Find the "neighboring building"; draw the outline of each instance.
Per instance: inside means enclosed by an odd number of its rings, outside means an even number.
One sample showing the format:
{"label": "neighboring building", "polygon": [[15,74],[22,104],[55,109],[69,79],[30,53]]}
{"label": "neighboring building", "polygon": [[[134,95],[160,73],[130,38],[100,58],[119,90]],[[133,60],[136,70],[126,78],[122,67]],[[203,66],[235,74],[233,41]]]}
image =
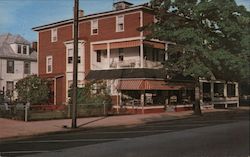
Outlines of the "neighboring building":
{"label": "neighboring building", "polygon": [[[192,108],[192,101],[194,98],[194,89],[193,82],[187,81],[166,82],[167,75],[161,70],[163,63],[168,57],[166,51],[168,47],[168,42],[164,42],[157,40],[149,40],[144,37],[149,33],[146,31],[140,31],[137,29],[156,21],[152,9],[146,4],[134,6],[130,3],[122,1],[113,4],[114,9],[111,11],[84,16],[82,11],[79,20],[79,31],[78,84],[83,85],[86,80],[106,80],[109,91],[113,99],[114,108],[118,111],[122,108],[137,110],[139,112],[154,112],[165,111],[166,104],[172,103],[177,105],[177,107],[187,107]],[[73,19],[69,19],[33,28],[33,30],[38,32],[38,55],[39,69],[38,67],[39,76],[51,79],[51,87],[54,99],[53,104],[67,104],[68,98],[68,91],[72,82],[73,42]]]}
{"label": "neighboring building", "polygon": [[37,74],[37,53],[32,49],[31,44],[31,43],[24,39],[22,36],[18,35],[13,35],[9,33],[7,34],[0,35],[0,90],[2,93],[9,94],[7,93],[12,94],[15,87],[16,82],[21,79],[29,75],[33,74]]}

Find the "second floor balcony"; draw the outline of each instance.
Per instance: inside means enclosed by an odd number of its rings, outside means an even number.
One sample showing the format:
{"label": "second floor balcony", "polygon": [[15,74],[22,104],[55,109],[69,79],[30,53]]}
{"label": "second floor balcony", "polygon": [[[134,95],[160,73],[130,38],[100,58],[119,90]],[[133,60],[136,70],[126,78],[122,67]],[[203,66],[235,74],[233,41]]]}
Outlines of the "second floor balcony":
{"label": "second floor balcony", "polygon": [[96,50],[91,53],[91,69],[94,70],[118,69],[139,68],[148,68],[153,69],[162,68],[164,62],[167,58],[167,54],[166,54],[164,49],[157,48],[150,46],[146,44],[141,45],[143,46],[135,46],[133,45],[130,47],[119,48]]}

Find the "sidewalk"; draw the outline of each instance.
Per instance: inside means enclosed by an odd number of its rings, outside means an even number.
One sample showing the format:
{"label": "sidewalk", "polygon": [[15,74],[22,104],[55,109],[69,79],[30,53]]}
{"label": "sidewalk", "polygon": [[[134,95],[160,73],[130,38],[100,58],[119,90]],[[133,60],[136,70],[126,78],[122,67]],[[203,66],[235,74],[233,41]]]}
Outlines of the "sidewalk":
{"label": "sidewalk", "polygon": [[[21,121],[6,119],[0,118],[0,139],[15,138],[30,136],[49,133],[55,132],[66,131],[70,131],[71,123],[71,119],[56,120],[40,121],[25,122]],[[184,111],[182,112],[170,112],[151,114],[130,115],[114,116],[102,117],[82,118],[78,118],[77,123],[79,128],[91,128],[102,127],[121,126],[125,126],[136,125],[154,121],[171,120],[185,118],[190,117],[194,111]],[[216,110],[212,109],[208,110],[202,112],[212,112],[227,111],[225,110]]]}

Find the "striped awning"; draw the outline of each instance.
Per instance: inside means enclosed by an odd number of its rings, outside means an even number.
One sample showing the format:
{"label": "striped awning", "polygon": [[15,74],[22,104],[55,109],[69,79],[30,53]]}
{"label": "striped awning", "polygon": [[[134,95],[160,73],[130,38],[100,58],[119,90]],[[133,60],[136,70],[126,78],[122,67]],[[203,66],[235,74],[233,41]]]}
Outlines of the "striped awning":
{"label": "striped awning", "polygon": [[166,82],[163,80],[120,80],[117,86],[117,89],[122,90],[179,90],[186,87],[183,85],[171,85]]}
{"label": "striped awning", "polygon": [[117,89],[122,90],[143,90],[144,86],[144,80],[120,80],[117,86]]}
{"label": "striped awning", "polygon": [[107,44],[105,43],[103,44],[97,44],[93,45],[93,49],[94,51],[99,50],[106,50],[107,48]]}
{"label": "striped awning", "polygon": [[118,42],[111,43],[110,46],[111,49],[124,48],[135,47],[140,46],[141,42],[140,40],[134,40],[132,41]]}
{"label": "striped awning", "polygon": [[145,80],[144,83],[144,89],[147,90],[180,90],[180,89],[184,87],[179,85],[174,85],[166,84],[168,83],[162,80]]}

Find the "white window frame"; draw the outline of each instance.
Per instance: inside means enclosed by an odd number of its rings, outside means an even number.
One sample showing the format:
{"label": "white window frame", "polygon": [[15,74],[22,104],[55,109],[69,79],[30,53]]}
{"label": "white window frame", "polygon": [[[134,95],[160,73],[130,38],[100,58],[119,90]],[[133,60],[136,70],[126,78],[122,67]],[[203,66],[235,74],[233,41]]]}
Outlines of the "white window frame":
{"label": "white window frame", "polygon": [[[99,26],[99,22],[98,19],[94,19],[96,20],[91,20],[91,35],[98,35],[99,29],[98,30]],[[93,32],[96,28],[97,32],[95,33]],[[96,23],[95,24],[95,22],[96,22]]]}
{"label": "white window frame", "polygon": [[[119,15],[117,16],[116,17],[116,32],[123,32],[125,29],[124,16],[125,15]],[[123,29],[120,29],[119,25],[122,24],[123,24]],[[121,19],[120,20],[120,18],[121,18]]]}
{"label": "white window frame", "polygon": [[58,32],[57,28],[53,28],[52,30],[51,28],[51,42],[57,42],[58,38]]}
{"label": "white window frame", "polygon": [[[23,72],[24,72],[24,74],[31,74],[31,62],[28,62],[28,61],[24,61],[24,71]],[[28,65],[28,67],[25,66]],[[27,68],[27,69],[26,69]],[[27,70],[27,71],[26,71]]]}
{"label": "white window frame", "polygon": [[[46,56],[46,73],[52,73],[53,71],[53,56]],[[51,70],[49,72],[49,66],[51,66]],[[51,58],[51,63],[49,63],[49,61]]]}

